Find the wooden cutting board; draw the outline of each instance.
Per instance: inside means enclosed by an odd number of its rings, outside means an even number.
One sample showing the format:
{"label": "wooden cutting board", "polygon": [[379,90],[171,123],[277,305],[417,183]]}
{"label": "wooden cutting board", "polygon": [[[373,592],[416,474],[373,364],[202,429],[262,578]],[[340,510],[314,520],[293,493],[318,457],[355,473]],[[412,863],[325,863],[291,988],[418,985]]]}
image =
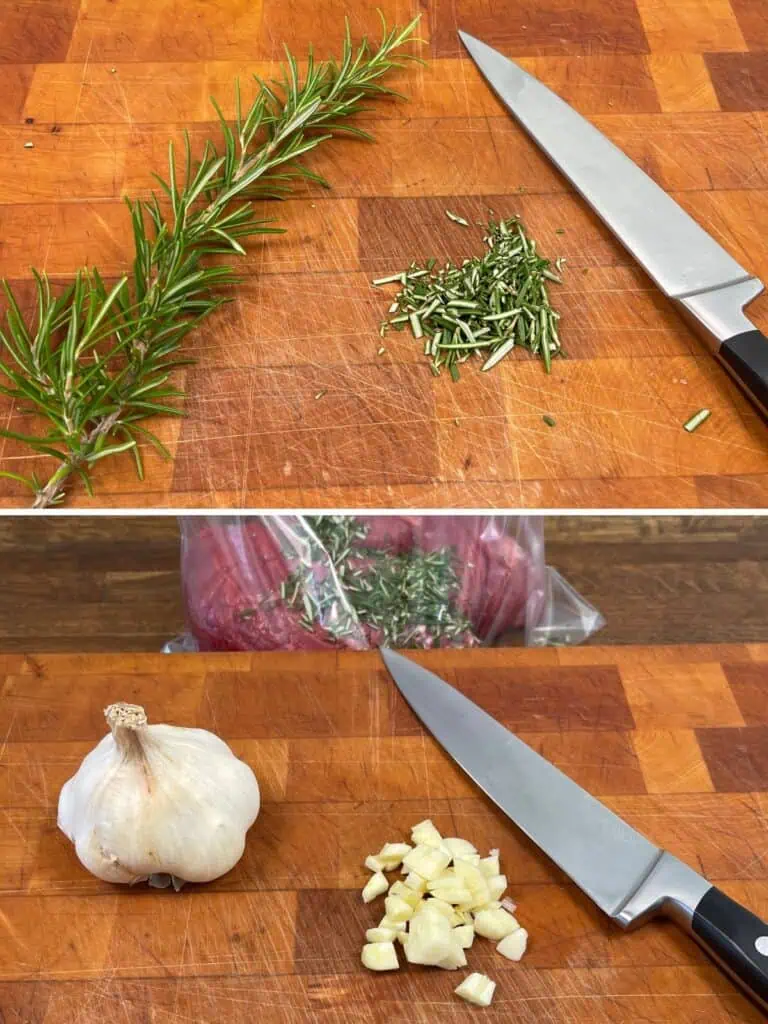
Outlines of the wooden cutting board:
{"label": "wooden cutting board", "polygon": [[[0,724],[0,1021],[21,1024],[174,1023],[178,1021],[283,1024],[458,1020],[536,1022],[755,1023],[763,1019],[676,926],[658,920],[629,935],[617,930],[496,810],[423,732],[372,653],[180,656],[0,656]],[[434,651],[417,657],[503,721],[644,833],[767,917],[768,718],[764,696],[768,679],[768,646]],[[143,703],[153,720],[214,729],[254,768],[262,787],[263,807],[237,868],[212,885],[187,887],[180,893],[109,886],[86,873],[55,822],[59,788],[105,731],[101,708],[118,698]],[[499,982],[493,1009],[481,1015],[451,994],[461,974],[405,966],[395,975],[371,975],[358,963],[363,933],[381,917],[381,907],[361,904],[365,856],[425,817],[485,850],[498,845],[521,922],[530,930],[530,951],[519,965],[504,960],[478,938],[468,963]]]}
{"label": "wooden cutting board", "polygon": [[[161,422],[157,430],[176,458],[165,463],[148,448],[146,483],[137,483],[130,455],[98,465],[94,500],[76,485],[70,502],[79,505],[324,507],[405,506],[641,507],[764,506],[768,497],[768,436],[749,406],[650,282],[507,115],[458,46],[457,25],[507,52],[562,95],[637,161],[751,271],[768,281],[768,145],[768,78],[764,56],[768,35],[764,0],[609,0],[529,0],[500,6],[473,0],[450,4],[383,1],[387,18],[402,23],[422,8],[425,65],[393,80],[412,102],[380,102],[366,119],[379,142],[335,141],[312,157],[312,166],[330,178],[334,191],[306,190],[266,214],[278,217],[289,233],[255,243],[239,267],[246,279],[232,304],[190,339],[190,353],[200,361],[178,381],[187,389],[186,420]],[[322,56],[338,50],[347,13],[355,36],[379,31],[374,5],[302,0],[154,0],[150,13],[142,0],[14,0],[0,9],[0,117],[5,143],[0,179],[0,271],[24,288],[33,264],[64,282],[84,260],[115,277],[132,259],[130,224],[121,196],[146,194],[166,158],[167,141],[189,126],[196,147],[213,131],[209,93],[231,114],[233,79],[272,73],[286,42],[300,57],[312,41]],[[508,361],[487,375],[468,368],[459,384],[433,378],[418,346],[405,334],[391,336],[380,356],[378,326],[389,300],[368,281],[418,258],[462,258],[482,249],[481,228],[464,229],[445,218],[447,207],[475,222],[490,208],[505,216],[521,213],[544,254],[568,258],[564,286],[555,290],[569,360],[558,362],[550,378],[529,358]],[[6,471],[51,473],[15,442],[0,442],[0,464]],[[29,497],[17,484],[0,479],[0,505],[24,505]],[[40,428],[1,401],[0,422],[22,431]],[[681,425],[702,406],[714,415],[692,436]],[[752,306],[757,324],[768,328],[766,299]]]}

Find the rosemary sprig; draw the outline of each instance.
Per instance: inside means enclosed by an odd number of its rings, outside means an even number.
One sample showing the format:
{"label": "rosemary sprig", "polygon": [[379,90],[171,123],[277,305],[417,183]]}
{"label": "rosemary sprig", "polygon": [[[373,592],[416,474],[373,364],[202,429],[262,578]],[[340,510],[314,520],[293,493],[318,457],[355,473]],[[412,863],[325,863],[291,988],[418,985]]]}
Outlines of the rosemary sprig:
{"label": "rosemary sprig", "polygon": [[[549,374],[553,357],[563,355],[558,328],[559,315],[551,306],[546,282],[562,283],[559,275],[550,269],[550,261],[537,254],[535,241],[529,239],[518,217],[507,220],[490,220],[484,240],[487,248],[483,256],[464,260],[460,266],[448,263],[436,270],[432,259],[422,265],[414,262],[403,271],[376,279],[372,283],[377,286],[397,282],[402,287],[389,309],[391,317],[381,324],[382,337],[390,328],[400,332],[409,323],[413,337],[421,342],[433,373],[438,376],[443,368],[448,370],[453,380],[459,380],[459,366],[474,356],[483,358],[482,371],[489,371],[515,348],[524,348],[540,358]],[[468,221],[446,209],[449,220],[469,227]],[[558,272],[564,261],[559,259],[553,264]]]}
{"label": "rosemary sprig", "polygon": [[19,403],[20,411],[36,413],[49,423],[45,434],[23,434],[0,428],[0,435],[23,442],[37,454],[55,459],[60,464],[44,483],[36,474],[0,473],[32,489],[36,509],[61,504],[75,475],[92,495],[92,470],[101,459],[131,450],[140,480],[144,473],[139,443],[146,440],[166,457],[170,454],[143,421],[154,415],[180,416],[182,392],[173,384],[173,370],[192,361],[178,356],[184,338],[228,299],[223,292],[239,282],[230,266],[210,265],[210,256],[244,254],[244,242],[252,236],[279,232],[273,221],[257,217],[253,200],[285,197],[301,178],[328,188],[328,182],[299,160],[338,132],[371,140],[369,133],[345,122],[378,95],[401,95],[379,81],[388,72],[418,58],[400,50],[412,38],[419,18],[402,28],[387,29],[382,16],[383,38],[376,49],[365,39],[356,47],[352,44],[348,22],[340,61],[316,62],[311,51],[303,77],[289,50],[280,83],[256,78],[257,97],[245,112],[236,82],[234,124],[229,124],[212,97],[221,128],[222,142],[207,141],[202,156],[194,160],[187,133],[181,158],[169,143],[167,178],[155,175],[160,191],[147,199],[128,199],[136,255],[130,272],[109,287],[95,268],[79,269],[71,286],[55,297],[45,274],[35,271],[36,312],[25,318],[7,281],[3,285],[8,304],[5,327],[0,333],[0,392]]}

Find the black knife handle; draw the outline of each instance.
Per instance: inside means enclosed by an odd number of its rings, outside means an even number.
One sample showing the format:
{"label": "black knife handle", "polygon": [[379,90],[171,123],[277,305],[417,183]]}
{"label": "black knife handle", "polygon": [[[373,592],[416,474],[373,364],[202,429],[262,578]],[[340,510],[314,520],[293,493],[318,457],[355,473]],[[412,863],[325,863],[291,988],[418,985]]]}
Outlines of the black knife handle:
{"label": "black knife handle", "polygon": [[731,374],[753,402],[764,417],[768,417],[768,338],[760,331],[755,329],[735,335],[722,343],[717,354]]}
{"label": "black knife handle", "polygon": [[695,908],[691,922],[692,931],[703,948],[731,974],[763,1008],[768,1008],[768,924],[713,886],[706,893]]}

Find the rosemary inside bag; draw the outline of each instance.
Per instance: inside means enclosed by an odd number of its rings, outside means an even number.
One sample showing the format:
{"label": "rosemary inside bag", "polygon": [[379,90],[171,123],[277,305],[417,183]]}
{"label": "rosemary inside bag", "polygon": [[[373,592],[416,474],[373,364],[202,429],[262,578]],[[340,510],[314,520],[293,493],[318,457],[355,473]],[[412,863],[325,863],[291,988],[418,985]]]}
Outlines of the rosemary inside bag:
{"label": "rosemary inside bag", "polygon": [[[486,250],[483,255],[465,259],[459,266],[448,262],[438,268],[435,258],[421,264],[413,262],[403,271],[375,279],[374,286],[399,283],[402,287],[389,308],[389,318],[382,322],[380,333],[408,328],[421,344],[435,376],[445,368],[454,380],[459,380],[459,366],[473,357],[482,360],[482,371],[489,371],[516,348],[523,348],[541,359],[548,374],[554,357],[564,356],[558,328],[559,314],[551,307],[548,285],[562,283],[559,273],[565,260],[555,259],[553,272],[551,261],[538,254],[535,241],[528,236],[519,217],[490,221],[484,239]],[[468,221],[449,211],[445,211],[450,220],[467,227]]]}

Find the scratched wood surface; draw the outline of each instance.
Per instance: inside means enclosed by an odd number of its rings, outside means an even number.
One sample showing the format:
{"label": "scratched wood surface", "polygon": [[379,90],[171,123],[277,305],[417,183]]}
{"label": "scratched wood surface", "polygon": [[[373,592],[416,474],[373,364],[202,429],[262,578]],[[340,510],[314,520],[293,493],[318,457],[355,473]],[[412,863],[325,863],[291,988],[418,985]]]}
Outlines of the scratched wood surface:
{"label": "scratched wood surface", "polygon": [[[289,233],[255,244],[240,266],[246,277],[235,302],[189,341],[198,365],[184,373],[187,419],[157,427],[176,458],[166,463],[147,450],[147,483],[137,483],[129,456],[99,466],[95,500],[75,488],[72,500],[80,505],[193,506],[760,506],[768,496],[768,446],[764,429],[739,393],[646,278],[502,109],[458,47],[457,24],[502,49],[558,91],[655,177],[750,270],[768,280],[767,22],[764,0],[530,0],[497,8],[479,0],[442,4],[423,2],[426,65],[396,82],[412,97],[409,105],[382,101],[368,117],[378,143],[335,142],[313,156],[313,166],[331,178],[332,193],[307,190],[276,210]],[[84,260],[116,276],[131,258],[129,221],[120,197],[145,193],[165,159],[166,143],[188,124],[197,145],[213,130],[209,93],[231,112],[233,78],[268,73],[284,42],[300,55],[312,41],[324,54],[337,48],[346,11],[356,36],[377,30],[375,7],[334,0],[158,0],[149,7],[138,0],[7,0],[0,9],[0,118],[5,144],[0,179],[0,272],[23,286],[34,264],[64,282]],[[476,220],[491,207],[501,214],[522,213],[544,253],[568,257],[566,280],[556,297],[568,359],[548,379],[531,359],[510,360],[488,375],[469,368],[460,384],[433,378],[415,342],[395,334],[380,356],[377,326],[388,300],[368,280],[418,257],[464,257],[481,247],[480,228],[464,229],[446,220],[446,206]],[[35,462],[15,441],[0,442],[0,465],[28,473]],[[417,0],[382,0],[388,19],[402,22],[417,10]],[[681,425],[702,406],[713,410],[712,420],[692,436]],[[0,403],[0,421],[25,431],[30,425],[18,410]],[[0,505],[25,504],[17,485],[0,480]],[[768,326],[766,299],[752,306],[757,325]]]}
{"label": "scratched wood surface", "polygon": [[[761,1018],[682,932],[659,920],[630,935],[619,932],[492,807],[421,729],[372,654],[161,656],[160,655],[0,655],[0,715],[4,737],[0,755],[0,1018],[6,1024],[95,1024],[99,1021],[251,1023],[254,1013],[270,1024],[463,1020],[480,1019],[453,995],[457,974],[404,966],[396,975],[370,975],[359,964],[360,938],[381,914],[360,902],[364,857],[429,815],[446,834],[460,834],[482,848],[499,846],[520,919],[531,933],[529,953],[520,965],[511,964],[478,939],[469,963],[499,982],[494,1006],[482,1019],[559,1024],[642,1021],[681,1024],[757,1023]],[[468,694],[642,831],[764,916],[768,915],[767,821],[768,803],[768,724],[764,696],[768,675],[768,645],[431,652],[417,658]],[[214,729],[254,768],[262,786],[263,806],[239,865],[217,882],[176,893],[108,886],[85,873],[55,822],[59,788],[105,731],[101,708],[117,698],[143,703],[153,719]]]}

